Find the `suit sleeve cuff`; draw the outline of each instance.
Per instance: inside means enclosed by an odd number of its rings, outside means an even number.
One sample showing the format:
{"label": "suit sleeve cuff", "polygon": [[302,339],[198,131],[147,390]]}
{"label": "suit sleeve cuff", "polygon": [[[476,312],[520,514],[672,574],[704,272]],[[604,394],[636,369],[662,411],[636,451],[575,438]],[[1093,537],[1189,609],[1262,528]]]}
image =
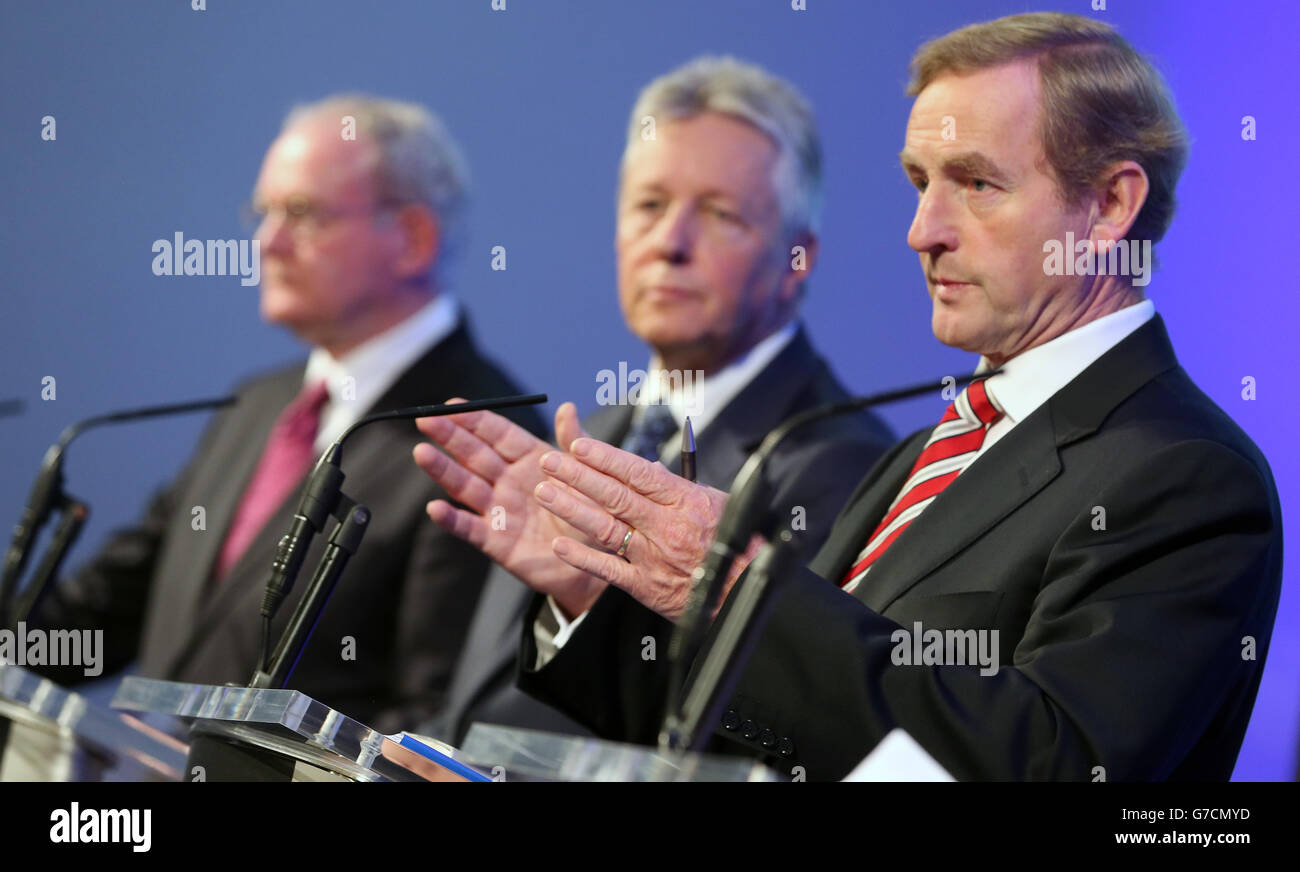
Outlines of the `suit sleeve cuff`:
{"label": "suit sleeve cuff", "polygon": [[589,612],[584,612],[571,621],[566,619],[553,597],[547,596],[545,607],[539,610],[534,625],[534,635],[537,653],[534,669],[538,671],[554,658],[559,651],[568,641]]}

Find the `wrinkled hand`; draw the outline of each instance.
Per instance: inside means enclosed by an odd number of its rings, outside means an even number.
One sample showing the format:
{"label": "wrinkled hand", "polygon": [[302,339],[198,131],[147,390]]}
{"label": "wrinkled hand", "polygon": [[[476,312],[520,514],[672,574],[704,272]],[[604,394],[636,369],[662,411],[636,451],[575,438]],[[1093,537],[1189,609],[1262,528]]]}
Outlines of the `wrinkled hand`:
{"label": "wrinkled hand", "polygon": [[[486,411],[416,420],[417,429],[447,452],[423,442],[413,449],[414,461],[455,500],[468,507],[468,511],[443,500],[432,500],[427,507],[428,516],[441,527],[472,544],[538,592],[555,596],[561,604],[593,602],[605,584],[556,559],[551,543],[559,536],[583,538],[581,533],[538,506],[532,492],[543,479],[538,459],[554,448],[503,416]],[[583,435],[573,403],[566,403],[557,410],[555,424],[558,443],[563,446]]]}
{"label": "wrinkled hand", "polygon": [[[542,470],[549,479],[536,487],[537,500],[559,519],[593,540],[588,542],[563,534],[554,541],[554,553],[567,564],[617,586],[660,615],[675,621],[683,613],[693,584],[692,572],[703,562],[710,547],[728,495],[722,491],[687,481],[658,464],[587,437],[571,442],[568,454],[552,450],[541,457]],[[626,560],[615,555],[631,527],[634,531],[627,544]],[[728,591],[746,562],[742,559],[729,577]]]}

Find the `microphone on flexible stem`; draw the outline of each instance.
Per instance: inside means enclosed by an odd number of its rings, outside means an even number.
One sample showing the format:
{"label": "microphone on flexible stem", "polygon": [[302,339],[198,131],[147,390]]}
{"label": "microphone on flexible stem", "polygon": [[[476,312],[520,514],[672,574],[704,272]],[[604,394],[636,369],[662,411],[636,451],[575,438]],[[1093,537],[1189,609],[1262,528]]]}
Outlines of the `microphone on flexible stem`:
{"label": "microphone on flexible stem", "polygon": [[51,538],[43,557],[21,595],[17,595],[12,610],[14,627],[30,619],[38,610],[46,595],[56,582],[58,570],[89,516],[89,506],[73,497],[65,497],[62,506],[62,516]]}
{"label": "microphone on flexible stem", "polygon": [[[694,662],[708,630],[710,618],[719,605],[728,575],[737,557],[745,551],[753,532],[772,540],[779,532],[760,528],[767,508],[767,484],[761,472],[779,444],[794,430],[826,418],[960,386],[998,374],[1000,368],[967,376],[952,377],[816,407],[792,416],[768,434],[735,477],[711,547],[703,563],[693,573],[694,583],[683,615],[676,627],[669,646],[669,672],[666,714],[659,736],[660,747],[669,750],[700,750],[712,732],[700,729],[703,724],[716,722],[718,711],[736,680],[754,640],[753,629],[772,593],[772,581],[779,579],[789,555],[778,555],[781,544],[770,541],[752,567],[761,571],[757,595],[753,591],[741,601],[743,608],[733,608],[718,633],[715,648],[709,655],[685,698],[681,692],[688,668]],[[789,535],[782,538],[782,544],[790,542]]]}
{"label": "microphone on flexible stem", "polygon": [[[432,417],[545,403],[548,399],[546,394],[533,394],[446,404],[438,404],[404,408],[366,416],[352,425],[321,455],[306,485],[290,527],[279,543],[262,602],[261,652],[249,687],[282,688],[289,678],[350,557],[357,549],[372,516],[368,508],[354,502],[342,492],[344,477],[341,467],[343,443],[358,429],[381,420]],[[271,622],[292,590],[315,535],[322,532],[331,516],[338,522],[305,596],[300,601],[273,653],[270,649]]]}
{"label": "microphone on flexible stem", "polygon": [[[99,426],[214,409],[236,402],[234,396],[131,409],[88,418],[68,426],[45,454],[40,471],[13,534],[5,557],[3,573],[0,577],[0,627],[8,627],[12,603],[18,592],[19,581],[27,564],[34,539],[55,509],[71,513],[75,519],[61,527],[37,579],[43,586],[51,582],[52,575],[74,540],[88,511],[86,506],[63,492],[63,461],[68,445],[85,431]],[[24,616],[45,591],[32,588],[25,600]]]}

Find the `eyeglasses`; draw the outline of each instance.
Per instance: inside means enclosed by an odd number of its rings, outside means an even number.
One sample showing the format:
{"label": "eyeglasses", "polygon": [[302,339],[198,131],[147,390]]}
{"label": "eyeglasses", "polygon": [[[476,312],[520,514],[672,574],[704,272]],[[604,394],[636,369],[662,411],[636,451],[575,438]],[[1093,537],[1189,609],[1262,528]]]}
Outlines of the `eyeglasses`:
{"label": "eyeglasses", "polygon": [[304,197],[291,197],[282,203],[270,204],[253,201],[240,206],[241,222],[247,232],[252,236],[272,216],[278,217],[295,237],[306,237],[320,232],[328,226],[344,218],[378,214],[390,211],[403,204],[397,201],[385,200],[364,207],[342,208],[330,208],[314,202]]}

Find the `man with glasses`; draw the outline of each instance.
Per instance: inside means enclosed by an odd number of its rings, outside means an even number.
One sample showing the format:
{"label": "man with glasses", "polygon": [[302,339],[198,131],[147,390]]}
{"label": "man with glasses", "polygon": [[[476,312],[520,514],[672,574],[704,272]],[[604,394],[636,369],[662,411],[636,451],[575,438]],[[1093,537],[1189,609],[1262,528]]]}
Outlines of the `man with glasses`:
{"label": "man with glasses", "polygon": [[[246,682],[258,664],[260,604],[278,541],[291,522],[303,483],[317,456],[350,425],[371,412],[435,402],[454,396],[484,399],[523,392],[475,348],[457,302],[445,291],[448,265],[456,253],[465,196],[465,172],[456,148],[438,121],[420,106],[360,96],[339,96],[293,110],[265,158],[250,207],[260,245],[262,317],[289,330],[312,348],[308,361],[252,380],[238,388],[239,402],[217,416],[181,477],[155,497],[140,525],[117,534],[93,560],[51,595],[40,618],[48,626],[104,628],[105,672],[117,671],[138,658],[139,672],[150,677],[209,683]],[[409,456],[418,434],[411,420],[371,424],[349,440],[344,466],[347,493],[374,512],[370,526],[291,679],[292,686],[380,730],[416,723],[439,705],[480,591],[489,561],[475,549],[426,522],[423,506],[445,493],[422,476],[410,474]],[[272,638],[277,638],[307,584],[304,576],[281,608]],[[509,415],[534,433],[544,431],[539,416],[527,409]],[[308,578],[325,545],[319,536],[302,569]],[[193,529],[195,506],[204,506],[205,529]],[[53,676],[70,683],[81,676],[76,671]]]}

